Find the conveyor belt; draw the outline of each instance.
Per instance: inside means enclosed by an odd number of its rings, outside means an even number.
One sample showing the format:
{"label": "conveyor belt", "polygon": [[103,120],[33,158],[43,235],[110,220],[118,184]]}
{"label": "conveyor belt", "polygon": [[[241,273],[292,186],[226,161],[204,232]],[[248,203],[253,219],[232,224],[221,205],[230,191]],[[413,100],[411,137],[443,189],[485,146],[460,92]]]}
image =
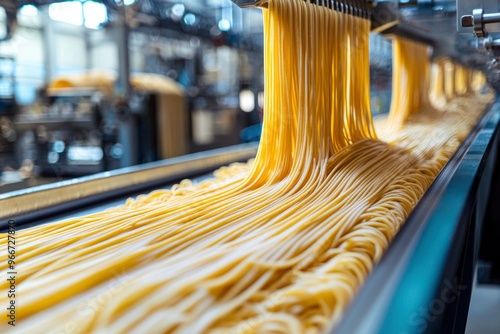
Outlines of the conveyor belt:
{"label": "conveyor belt", "polygon": [[9,219],[15,220],[18,229],[40,224],[49,221],[59,220],[74,214],[82,213],[102,205],[108,206],[135,195],[166,187],[183,179],[197,177],[209,173],[222,166],[235,162],[241,162],[255,157],[257,150],[257,144],[253,143],[233,146],[140,165],[97,174],[93,175],[8,193],[0,195],[0,230],[5,230]]}
{"label": "conveyor belt", "polygon": [[[125,204],[128,198],[133,197],[159,189],[168,189],[179,182],[183,177],[172,182],[166,183],[162,182],[147,188],[142,188],[138,191],[126,192],[123,194],[117,195],[113,193],[104,198],[96,204],[84,205],[75,207],[68,211],[64,210],[64,212],[58,207],[57,213],[38,219],[32,219],[33,215],[22,215],[14,219],[16,222],[16,227],[18,230],[49,223],[80,217],[94,213],[101,212],[107,209]],[[188,178],[195,182],[198,182],[212,177],[212,173],[202,174],[197,173],[193,174]],[[23,223],[18,229],[18,225],[19,217]],[[1,232],[7,231],[6,227],[2,226]]]}
{"label": "conveyor belt", "polygon": [[[430,329],[434,332],[460,332],[464,329],[472,282],[477,229],[481,224],[481,211],[485,204],[488,187],[498,150],[499,140],[500,103],[498,99],[484,115],[444,168],[411,214],[383,257],[363,286],[335,332],[340,333],[420,333]],[[100,194],[92,194],[92,200],[73,200],[44,208],[42,215],[26,211],[15,216],[16,221],[28,226],[90,213],[124,203],[127,197],[164,187],[187,177],[191,178],[205,174],[222,165],[245,160],[255,155],[256,145],[246,145],[217,150],[202,154],[167,160],[159,163],[120,171],[109,178],[126,176],[129,180],[131,173],[146,174],[152,170],[178,164],[175,171],[145,182],[133,183],[125,187],[112,189]],[[451,285],[460,291],[451,302],[445,302],[440,294]],[[431,309],[434,304],[444,307],[436,314],[419,314],[420,308]],[[6,217],[2,208],[2,224],[6,224]],[[19,201],[31,192],[17,195]],[[101,183],[107,176],[101,175],[97,178]],[[464,284],[467,288],[460,290],[460,286]],[[64,184],[68,190],[72,184]],[[81,183],[89,181],[83,177]]]}
{"label": "conveyor belt", "polygon": [[500,162],[498,157],[500,142],[499,124],[500,120],[500,102],[498,97],[474,128],[438,176],[412,212],[376,267],[363,286],[335,332],[343,334],[360,333],[463,333],[465,329],[478,245],[477,239],[482,224],[494,166]]}

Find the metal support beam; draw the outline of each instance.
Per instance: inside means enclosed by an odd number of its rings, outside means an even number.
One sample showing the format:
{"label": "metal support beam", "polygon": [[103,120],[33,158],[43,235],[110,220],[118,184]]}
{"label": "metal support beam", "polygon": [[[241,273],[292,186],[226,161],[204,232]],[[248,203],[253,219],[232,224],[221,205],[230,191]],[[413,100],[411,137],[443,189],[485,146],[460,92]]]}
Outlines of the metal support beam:
{"label": "metal support beam", "polygon": [[56,74],[57,65],[57,61],[56,56],[54,50],[56,50],[54,22],[50,19],[48,11],[48,7],[43,7],[45,8],[41,8],[40,13],[44,22],[42,30],[42,34],[45,69],[45,81],[48,85],[51,82]]}
{"label": "metal support beam", "polygon": [[125,6],[121,6],[119,15],[117,17],[115,28],[117,45],[118,49],[118,53],[119,61],[118,67],[119,74],[117,91],[118,95],[125,97],[129,96],[131,92],[130,81],[130,66],[129,43],[129,29],[126,21]]}
{"label": "metal support beam", "polygon": [[137,162],[137,139],[138,135],[135,117],[132,114],[128,105],[128,100],[131,94],[130,77],[129,30],[126,20],[126,10],[125,6],[120,6],[115,25],[115,30],[118,52],[118,71],[119,75],[115,90],[118,98],[115,102],[115,109],[117,113],[119,121],[119,141],[125,148],[124,153],[121,159],[121,166],[124,167],[135,165]]}

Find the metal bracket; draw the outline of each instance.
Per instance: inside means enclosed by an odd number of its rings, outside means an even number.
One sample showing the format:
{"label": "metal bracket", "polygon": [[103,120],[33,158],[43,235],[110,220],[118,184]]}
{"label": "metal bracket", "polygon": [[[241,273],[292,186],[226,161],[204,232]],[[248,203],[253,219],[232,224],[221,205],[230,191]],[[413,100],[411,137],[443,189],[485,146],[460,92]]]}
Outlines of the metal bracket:
{"label": "metal bracket", "polygon": [[475,35],[479,38],[488,37],[488,32],[485,28],[486,24],[496,23],[500,23],[500,13],[491,13],[485,14],[482,8],[473,9],[472,15],[463,15],[460,20],[462,27],[473,27]]}

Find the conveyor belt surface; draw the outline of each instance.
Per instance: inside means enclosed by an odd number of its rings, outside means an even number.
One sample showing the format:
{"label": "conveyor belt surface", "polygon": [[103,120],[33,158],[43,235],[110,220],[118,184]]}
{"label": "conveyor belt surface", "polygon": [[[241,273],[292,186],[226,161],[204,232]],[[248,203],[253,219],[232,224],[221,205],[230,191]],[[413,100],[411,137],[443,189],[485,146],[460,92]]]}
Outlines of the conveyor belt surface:
{"label": "conveyor belt surface", "polygon": [[457,333],[464,332],[472,286],[472,282],[478,245],[478,232],[482,224],[494,167],[498,160],[499,142],[500,102],[498,96],[496,100],[483,116],[435,180],[413,211],[370,276],[360,290],[339,326],[335,329],[335,333]]}
{"label": "conveyor belt surface", "polygon": [[118,199],[122,200],[131,196],[149,192],[156,189],[162,188],[186,178],[192,178],[207,174],[222,166],[235,162],[245,161],[254,157],[257,151],[257,143],[251,143],[232,146],[225,148],[202,152],[165,160],[88,176],[13,192],[0,195],[0,230],[5,230],[9,219],[15,220],[17,228],[23,228],[66,217],[68,212],[77,212],[92,207],[98,207],[102,205],[109,205]]}
{"label": "conveyor belt surface", "polygon": [[[497,159],[499,140],[500,102],[497,98],[447,164],[413,211],[381,260],[360,290],[339,326],[335,329],[335,333],[392,333],[459,332],[465,329],[465,322],[472,285],[472,275],[477,244],[477,231],[482,222],[482,215],[494,166]],[[183,173],[174,173],[169,176],[108,191],[102,194],[94,194],[94,200],[85,202],[80,207],[63,202],[57,205],[46,208],[43,216],[27,211],[16,216],[25,226],[29,226],[91,213],[124,203],[127,197],[165,187],[187,177],[205,177],[209,171],[232,162],[247,160],[256,154],[256,145],[247,145],[209,152],[202,155],[182,158],[175,163],[209,158],[213,160],[210,164],[205,163],[199,168],[184,169]],[[170,165],[173,161],[167,160],[156,166],[137,167],[133,173],[147,173],[148,168],[157,168]],[[30,195],[34,191],[16,195],[20,201],[24,195]],[[121,171],[117,175],[127,176],[128,171]],[[3,225],[7,217],[3,215]],[[72,184],[63,184],[67,188]],[[65,211],[66,206],[72,210]]]}

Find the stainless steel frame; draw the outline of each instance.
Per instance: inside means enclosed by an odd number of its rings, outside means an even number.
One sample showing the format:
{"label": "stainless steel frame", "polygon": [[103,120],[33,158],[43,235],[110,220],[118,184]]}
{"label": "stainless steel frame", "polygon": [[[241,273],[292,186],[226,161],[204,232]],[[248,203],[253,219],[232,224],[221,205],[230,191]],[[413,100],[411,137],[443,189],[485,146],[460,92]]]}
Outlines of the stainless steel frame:
{"label": "stainless steel frame", "polygon": [[142,187],[146,186],[153,187],[157,184],[163,184],[184,178],[192,177],[203,173],[207,173],[219,167],[233,162],[247,160],[256,156],[257,144],[243,144],[224,148],[198,153],[137,166],[124,168],[112,171],[55,183],[12,192],[0,195],[0,221],[10,219],[22,215],[60,205],[68,202],[80,200],[97,195],[101,195],[115,191],[129,191],[133,187]]}
{"label": "stainless steel frame", "polygon": [[441,172],[415,208],[391,244],[381,260],[363,286],[344,316],[339,326],[335,330],[336,334],[365,333],[463,333],[465,329],[477,253],[479,245],[478,237],[484,218],[484,213],[495,164],[499,164],[500,120],[500,100],[498,99],[485,114]]}

